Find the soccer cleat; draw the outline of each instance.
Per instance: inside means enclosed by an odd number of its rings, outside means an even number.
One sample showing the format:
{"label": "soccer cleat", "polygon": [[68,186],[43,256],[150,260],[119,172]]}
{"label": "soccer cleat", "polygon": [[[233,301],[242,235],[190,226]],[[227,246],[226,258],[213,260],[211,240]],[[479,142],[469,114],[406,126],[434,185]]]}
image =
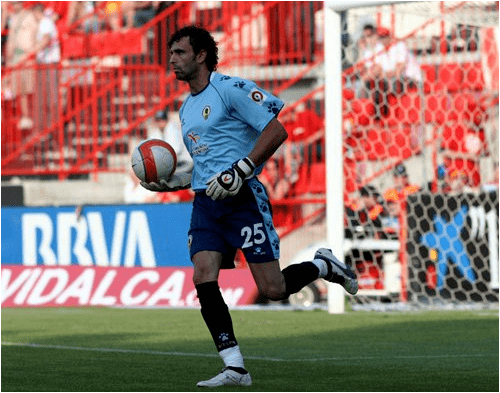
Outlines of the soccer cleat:
{"label": "soccer cleat", "polygon": [[197,387],[217,387],[221,386],[230,385],[251,386],[252,382],[251,376],[248,372],[245,374],[240,373],[227,367],[225,367],[219,374],[214,377],[210,379],[205,381],[201,381],[197,383]]}
{"label": "soccer cleat", "polygon": [[350,267],[341,262],[335,257],[330,249],[320,248],[315,253],[314,259],[320,259],[326,262],[328,269],[328,273],[324,278],[328,281],[340,284],[349,294],[353,295],[357,293],[358,289],[358,283],[356,275],[351,269]]}

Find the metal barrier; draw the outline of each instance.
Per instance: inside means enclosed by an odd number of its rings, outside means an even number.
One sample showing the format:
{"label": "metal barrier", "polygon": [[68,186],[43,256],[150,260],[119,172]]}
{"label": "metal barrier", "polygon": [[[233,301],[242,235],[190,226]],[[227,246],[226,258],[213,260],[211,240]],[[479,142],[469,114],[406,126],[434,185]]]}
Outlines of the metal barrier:
{"label": "metal barrier", "polygon": [[[314,45],[314,13],[323,7],[321,2],[216,2],[212,9],[202,2],[176,2],[143,26],[119,32],[78,33],[76,28],[84,23],[90,16],[74,23],[63,34],[63,63],[51,65],[40,65],[29,62],[2,69],[2,83],[10,87],[12,96],[2,96],[2,172],[3,176],[56,174],[61,180],[72,174],[97,173],[103,171],[124,171],[131,138],[146,138],[144,122],[158,110],[167,107],[173,111],[179,108],[181,95],[186,92],[186,87],[175,79],[169,68],[166,40],[177,28],[193,23],[203,25],[214,34],[220,48],[219,70],[256,80],[261,86],[279,94],[323,62],[322,48]],[[300,32],[285,28],[290,24],[301,25]],[[26,118],[31,119],[32,124],[26,124]]]}

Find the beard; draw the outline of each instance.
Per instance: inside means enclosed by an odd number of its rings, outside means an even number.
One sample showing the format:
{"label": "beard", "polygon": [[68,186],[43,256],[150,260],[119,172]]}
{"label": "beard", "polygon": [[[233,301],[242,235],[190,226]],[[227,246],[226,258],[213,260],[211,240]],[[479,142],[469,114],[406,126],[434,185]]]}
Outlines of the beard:
{"label": "beard", "polygon": [[177,80],[188,82],[196,78],[198,74],[198,70],[197,67],[192,65],[186,69],[180,69],[174,70],[175,75]]}

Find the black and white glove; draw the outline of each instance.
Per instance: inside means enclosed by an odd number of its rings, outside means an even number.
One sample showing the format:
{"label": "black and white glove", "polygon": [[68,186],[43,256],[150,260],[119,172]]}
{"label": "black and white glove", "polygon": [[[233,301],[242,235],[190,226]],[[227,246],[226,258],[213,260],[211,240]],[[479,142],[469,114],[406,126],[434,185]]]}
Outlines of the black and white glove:
{"label": "black and white glove", "polygon": [[253,176],[255,168],[254,163],[247,157],[232,164],[231,168],[228,169],[215,175],[206,183],[208,187],[205,193],[213,200],[221,200],[227,197],[236,195],[239,191],[245,179]]}
{"label": "black and white glove", "polygon": [[150,191],[161,192],[172,192],[180,190],[189,188],[191,185],[191,171],[186,173],[176,173],[167,181],[161,180],[159,184],[154,182],[149,183],[141,182],[141,186]]}

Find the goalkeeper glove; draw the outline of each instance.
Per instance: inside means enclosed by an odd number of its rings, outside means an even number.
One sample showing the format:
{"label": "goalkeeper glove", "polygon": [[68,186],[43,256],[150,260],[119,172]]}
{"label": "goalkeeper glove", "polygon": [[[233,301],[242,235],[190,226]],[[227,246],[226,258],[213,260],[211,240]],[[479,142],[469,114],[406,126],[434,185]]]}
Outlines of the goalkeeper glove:
{"label": "goalkeeper glove", "polygon": [[228,169],[215,175],[206,183],[208,187],[205,193],[213,200],[221,200],[227,197],[236,195],[239,191],[245,179],[253,176],[255,168],[254,163],[247,157],[232,164],[231,168]]}
{"label": "goalkeeper glove", "polygon": [[180,190],[189,188],[191,185],[191,172],[186,173],[180,173],[172,175],[169,181],[161,180],[159,184],[154,182],[149,183],[143,182],[140,183],[143,187],[150,191],[161,192],[172,192]]}

